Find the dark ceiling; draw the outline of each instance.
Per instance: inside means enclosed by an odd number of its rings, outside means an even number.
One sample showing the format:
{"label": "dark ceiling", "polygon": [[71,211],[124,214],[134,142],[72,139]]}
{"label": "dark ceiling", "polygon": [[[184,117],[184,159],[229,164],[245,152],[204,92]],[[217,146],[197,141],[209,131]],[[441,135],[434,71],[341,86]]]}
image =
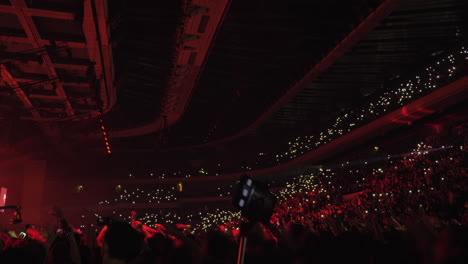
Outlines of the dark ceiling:
{"label": "dark ceiling", "polygon": [[328,1],[317,3],[308,1],[268,2],[237,1],[232,2],[226,17],[218,32],[204,69],[183,117],[179,122],[161,132],[137,137],[113,140],[115,148],[124,151],[171,149],[187,149],[191,146],[215,146],[219,143],[237,145],[248,138],[261,145],[259,138],[276,140],[286,135],[316,130],[331,120],[335,113],[355,106],[380,89],[384,89],[391,80],[402,74],[410,72],[412,68],[422,65],[433,55],[461,44],[466,40],[465,16],[466,2],[457,0],[437,1],[415,0],[405,1],[375,28],[317,78],[306,84],[301,92],[254,131],[245,130],[253,123],[279,99],[316,64],[381,3],[374,1]]}
{"label": "dark ceiling", "polygon": [[193,144],[226,137],[237,132],[251,123],[289,89],[293,83],[301,78],[311,65],[320,59],[359,22],[359,18],[367,15],[371,6],[367,6],[365,1],[322,1],[318,3],[309,1],[260,1],[256,2],[246,1],[233,1],[228,14],[219,32],[206,66],[184,117],[177,125],[172,128],[169,137],[169,144],[176,145]]}
{"label": "dark ceiling", "polygon": [[270,124],[275,125],[285,125],[293,128],[299,124],[317,124],[313,121],[328,120],[330,112],[348,108],[360,103],[368,96],[385,87],[390,81],[400,75],[411,74],[412,70],[427,63],[433,55],[452,49],[466,40],[466,28],[464,24],[466,19],[464,15],[466,4],[462,1],[434,1],[412,0],[402,4],[400,8],[383,20],[381,24],[360,41],[355,47],[342,57],[324,73],[311,83],[292,101],[275,114]]}
{"label": "dark ceiling", "polygon": [[231,2],[227,15],[217,34],[203,71],[195,88],[188,106],[181,120],[161,133],[155,133],[134,138],[114,139],[114,144],[116,148],[129,146],[129,141],[135,148],[148,147],[147,143],[159,145],[157,147],[170,147],[197,144],[229,136],[244,128],[251,123],[280,97],[316,63],[325,55],[365,17],[380,3],[373,1],[348,1],[344,3],[337,1],[314,3],[307,1],[288,1],[286,4],[282,1],[257,2],[237,0]]}
{"label": "dark ceiling", "polygon": [[115,130],[133,127],[149,122],[161,113],[163,100],[167,90],[168,81],[174,64],[176,41],[176,34],[178,27],[182,24],[183,10],[183,0],[163,1],[146,1],[136,4],[130,1],[120,0],[109,1],[109,6],[111,29],[111,41],[113,45],[115,74],[118,81],[117,88],[118,101],[116,106],[106,118],[110,128]]}
{"label": "dark ceiling", "polygon": [[[83,0],[54,0],[30,1],[0,1],[0,48],[1,62],[18,82],[18,86],[3,77],[0,83],[1,124],[13,124],[11,120],[24,119],[25,125],[9,125],[13,131],[18,127],[25,127],[32,120],[40,120],[40,126],[32,125],[28,131],[36,133],[39,127],[46,138],[53,138],[58,148],[65,142],[73,144],[75,150],[105,154],[104,137],[110,141],[114,155],[133,153],[167,153],[170,149],[184,152],[202,146],[210,147],[190,154],[212,157],[211,147],[225,146],[229,150],[271,143],[286,136],[316,130],[328,122],[335,113],[355,106],[402,74],[410,73],[413,68],[422,65],[434,55],[466,42],[466,0],[397,0],[309,1],[305,0],[273,1],[229,0],[225,10],[209,10],[197,5],[197,1],[180,0],[131,2],[127,0],[89,1],[96,3],[107,2],[107,17],[87,12]],[[177,52],[181,45],[180,31],[191,17],[200,16],[200,25],[188,25],[200,29],[207,16],[214,13],[223,13],[202,62],[192,87],[189,87],[188,104],[178,106],[184,110],[181,118],[173,125],[131,137],[112,137],[112,132],[141,126],[165,115],[173,75],[181,75]],[[294,87],[339,44],[377,9],[391,2],[397,9],[380,18],[381,22],[315,78],[309,79],[293,98],[265,119],[261,118]],[[24,2],[41,39],[36,43],[32,42],[12,6]],[[185,50],[193,49],[189,45],[197,36],[185,35],[182,43]],[[105,137],[98,117],[103,110],[104,128]],[[20,96],[12,92],[18,87],[26,94]],[[91,16],[97,27],[87,24]],[[95,12],[103,11],[97,4]]]}

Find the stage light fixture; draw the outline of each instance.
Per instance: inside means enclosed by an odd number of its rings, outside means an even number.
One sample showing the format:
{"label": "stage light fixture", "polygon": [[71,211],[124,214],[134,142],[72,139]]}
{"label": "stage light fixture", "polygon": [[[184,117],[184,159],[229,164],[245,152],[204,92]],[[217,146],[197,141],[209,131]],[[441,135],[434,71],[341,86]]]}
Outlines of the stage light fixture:
{"label": "stage light fixture", "polygon": [[254,181],[245,174],[241,176],[237,191],[233,198],[233,202],[234,206],[240,209],[243,216],[249,220],[253,222],[257,222],[268,223],[273,212],[274,206],[276,205],[277,199],[268,189],[267,185],[260,182]]}

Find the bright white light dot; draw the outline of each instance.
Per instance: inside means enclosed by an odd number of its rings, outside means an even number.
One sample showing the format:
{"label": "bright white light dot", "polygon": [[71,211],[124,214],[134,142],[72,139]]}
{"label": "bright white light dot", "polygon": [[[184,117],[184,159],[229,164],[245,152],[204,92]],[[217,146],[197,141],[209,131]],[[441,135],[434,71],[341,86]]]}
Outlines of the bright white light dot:
{"label": "bright white light dot", "polygon": [[253,182],[252,181],[251,179],[247,179],[246,184],[248,187],[251,187]]}

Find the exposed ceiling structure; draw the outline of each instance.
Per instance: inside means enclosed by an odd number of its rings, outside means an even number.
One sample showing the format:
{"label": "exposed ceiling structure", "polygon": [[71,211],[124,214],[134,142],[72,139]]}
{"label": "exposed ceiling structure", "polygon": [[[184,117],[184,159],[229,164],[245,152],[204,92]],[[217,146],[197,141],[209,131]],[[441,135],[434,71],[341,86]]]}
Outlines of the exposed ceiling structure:
{"label": "exposed ceiling structure", "polygon": [[48,136],[75,143],[79,147],[105,154],[104,138],[111,143],[113,154],[129,152],[156,153],[160,151],[197,149],[202,147],[239,146],[244,139],[254,143],[264,137],[280,138],[286,133],[315,130],[330,119],[332,113],[351,107],[385,86],[394,77],[424,63],[432,55],[466,41],[466,2],[461,0],[386,0],[320,1],[294,0],[290,1],[204,0],[145,1],[137,4],[127,0],[8,0],[0,0],[0,122],[17,119],[40,124]]}
{"label": "exposed ceiling structure", "polygon": [[11,0],[0,2],[0,48],[1,58],[0,67],[1,79],[0,90],[1,96],[20,109],[19,118],[33,120],[39,122],[54,122],[87,119],[95,117],[110,110],[115,103],[112,66],[111,51],[108,45],[108,34],[106,22],[105,1],[97,1],[40,1]]}

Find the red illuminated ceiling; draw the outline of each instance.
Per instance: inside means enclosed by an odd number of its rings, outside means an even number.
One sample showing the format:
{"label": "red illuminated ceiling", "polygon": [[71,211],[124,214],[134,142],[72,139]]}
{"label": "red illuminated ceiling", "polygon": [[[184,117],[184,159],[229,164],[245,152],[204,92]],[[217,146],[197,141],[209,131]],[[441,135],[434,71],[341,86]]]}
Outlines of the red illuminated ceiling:
{"label": "red illuminated ceiling", "polygon": [[0,66],[1,72],[0,93],[5,96],[17,97],[22,105],[21,118],[39,121],[57,121],[86,119],[97,116],[110,110],[115,102],[115,92],[113,88],[113,79],[111,53],[109,45],[106,17],[106,1],[102,0],[91,1],[87,0],[80,4],[80,12],[45,10],[42,6],[36,7],[34,1],[27,2],[23,0],[11,0],[9,5],[0,5],[0,33],[1,57]]}

